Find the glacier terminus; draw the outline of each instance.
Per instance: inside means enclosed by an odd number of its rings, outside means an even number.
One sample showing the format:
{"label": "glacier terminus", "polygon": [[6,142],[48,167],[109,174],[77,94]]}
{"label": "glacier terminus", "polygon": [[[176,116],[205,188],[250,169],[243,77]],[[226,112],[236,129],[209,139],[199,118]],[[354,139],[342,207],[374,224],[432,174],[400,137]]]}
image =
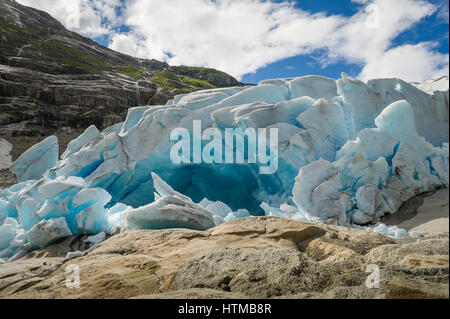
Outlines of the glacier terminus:
{"label": "glacier terminus", "polygon": [[[398,79],[376,79],[364,82],[344,76],[338,80],[315,76],[261,81],[257,86],[235,87],[205,90],[177,96],[165,105],[130,108],[125,121],[101,132],[93,125],[69,144],[66,151],[58,157],[58,138],[51,136],[29,149],[14,162],[11,168],[20,183],[6,189],[0,189],[0,263],[15,260],[34,250],[50,245],[65,237],[80,234],[101,235],[99,239],[126,229],[156,229],[181,227],[202,230],[239,218],[251,216],[279,216],[307,222],[321,222],[376,231],[395,238],[410,235],[403,229],[378,223],[385,214],[395,214],[404,202],[418,194],[448,187],[449,181],[448,90],[423,88]],[[195,159],[195,146],[178,161],[171,160],[171,153],[178,140],[170,139],[176,128],[182,128],[189,141],[185,146],[194,142],[196,129],[207,133],[208,138],[196,144],[202,151],[209,142],[216,146],[207,161]],[[254,131],[256,136],[260,130],[277,132],[277,143],[271,143],[269,135],[259,143],[249,135]],[[245,146],[239,161],[213,160],[229,153],[239,155],[237,148]],[[276,170],[261,175],[261,168],[267,168],[276,163]],[[226,130],[234,131],[234,137],[223,143]],[[255,160],[257,152],[265,158]]]}

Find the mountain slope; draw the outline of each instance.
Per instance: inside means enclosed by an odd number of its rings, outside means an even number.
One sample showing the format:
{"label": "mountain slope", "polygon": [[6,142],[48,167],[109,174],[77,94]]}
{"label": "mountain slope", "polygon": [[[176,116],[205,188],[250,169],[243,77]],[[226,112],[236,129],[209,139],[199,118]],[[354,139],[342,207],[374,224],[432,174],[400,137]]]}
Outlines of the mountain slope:
{"label": "mountain slope", "polygon": [[[94,123],[100,129],[122,121],[129,106],[164,104],[175,95],[209,88],[241,85],[237,80],[225,73],[213,69],[186,67],[172,67],[165,63],[154,60],[139,59],[113,51],[85,37],[65,29],[63,25],[46,13],[38,10],[21,5],[12,0],[1,0],[0,5],[0,82],[0,136],[10,141],[14,145],[13,155],[14,159],[29,146],[61,128],[67,127],[78,131]],[[23,147],[19,144],[25,139],[30,139]],[[73,135],[69,132],[68,140]],[[64,136],[61,140],[64,145]]]}

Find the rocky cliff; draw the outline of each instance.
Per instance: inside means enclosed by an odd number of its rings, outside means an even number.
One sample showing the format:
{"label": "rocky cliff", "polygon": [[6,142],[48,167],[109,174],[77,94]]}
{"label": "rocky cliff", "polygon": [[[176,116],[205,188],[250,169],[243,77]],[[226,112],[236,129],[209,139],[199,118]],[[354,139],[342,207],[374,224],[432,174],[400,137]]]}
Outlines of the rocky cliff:
{"label": "rocky cliff", "polygon": [[94,124],[100,129],[122,121],[129,106],[164,104],[175,95],[209,88],[241,85],[237,80],[225,73],[212,69],[182,66],[173,66],[154,60],[139,59],[113,51],[87,38],[65,29],[63,25],[53,18],[47,13],[21,5],[12,0],[1,0],[0,8],[0,137],[9,141],[13,146],[12,155],[14,159],[30,146],[41,140],[45,136],[56,133],[60,140],[60,145],[63,150],[69,140],[77,136],[84,128]]}

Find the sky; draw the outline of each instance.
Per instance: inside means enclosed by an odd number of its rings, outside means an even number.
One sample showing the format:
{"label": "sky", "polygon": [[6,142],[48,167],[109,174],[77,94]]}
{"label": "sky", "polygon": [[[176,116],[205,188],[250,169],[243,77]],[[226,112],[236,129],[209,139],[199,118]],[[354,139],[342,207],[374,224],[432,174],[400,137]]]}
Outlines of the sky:
{"label": "sky", "polygon": [[436,78],[449,73],[449,5],[447,0],[238,0],[18,0],[19,3],[46,11],[65,25],[69,29],[91,38],[99,43],[117,51],[141,58],[152,58],[174,65],[182,65],[211,67],[228,73],[245,83],[257,83],[263,79],[294,77],[313,74],[339,78],[342,72],[365,81],[372,78],[395,77],[418,82]]}

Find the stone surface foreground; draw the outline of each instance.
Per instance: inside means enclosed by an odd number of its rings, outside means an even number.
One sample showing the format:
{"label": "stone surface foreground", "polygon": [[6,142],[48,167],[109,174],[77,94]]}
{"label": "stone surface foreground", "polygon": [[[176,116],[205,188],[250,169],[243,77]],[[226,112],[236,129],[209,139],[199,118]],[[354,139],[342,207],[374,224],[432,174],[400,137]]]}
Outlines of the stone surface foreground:
{"label": "stone surface foreground", "polygon": [[[80,249],[81,237],[67,239],[61,243],[33,253],[12,263],[0,265],[0,298],[238,298],[449,298],[449,246],[448,233],[425,238],[396,240],[377,234],[359,230],[321,224],[308,224],[276,217],[251,217],[233,221],[205,231],[197,231],[181,229],[127,231],[109,238],[88,255],[65,262],[66,253]],[[380,288],[368,289],[366,285],[367,277],[374,273],[365,273],[373,264],[380,268]],[[75,265],[79,267],[80,279],[80,288],[67,289],[66,280]]]}

